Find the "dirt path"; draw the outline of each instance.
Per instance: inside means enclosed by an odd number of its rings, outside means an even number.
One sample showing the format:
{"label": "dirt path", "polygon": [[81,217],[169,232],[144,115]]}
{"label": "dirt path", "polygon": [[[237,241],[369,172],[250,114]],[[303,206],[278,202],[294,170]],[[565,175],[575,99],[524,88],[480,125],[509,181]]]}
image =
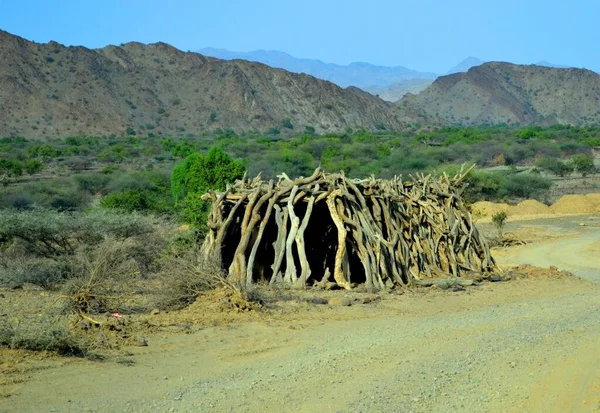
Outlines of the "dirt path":
{"label": "dirt path", "polygon": [[600,228],[594,227],[580,227],[580,231],[577,235],[523,247],[515,249],[505,256],[500,257],[499,262],[503,264],[527,264],[543,267],[551,265],[574,273],[581,277],[595,281],[600,282],[600,250],[597,246],[600,242]]}
{"label": "dirt path", "polygon": [[[150,338],[150,347],[130,349],[132,357],[108,362],[72,361],[63,366],[38,372],[11,397],[0,399],[0,411],[17,412],[105,412],[335,412],[344,411],[417,412],[494,411],[525,412],[600,412],[600,283],[574,279],[555,280],[520,280],[507,283],[489,284],[462,292],[432,292],[422,295],[413,294],[385,299],[377,305],[334,308],[320,319],[305,322],[272,320],[203,330],[190,334],[165,334]],[[583,229],[580,236],[527,247],[502,258],[505,262],[525,262],[546,266],[554,264],[595,280],[600,263],[580,251],[592,251],[600,233],[597,229]]]}

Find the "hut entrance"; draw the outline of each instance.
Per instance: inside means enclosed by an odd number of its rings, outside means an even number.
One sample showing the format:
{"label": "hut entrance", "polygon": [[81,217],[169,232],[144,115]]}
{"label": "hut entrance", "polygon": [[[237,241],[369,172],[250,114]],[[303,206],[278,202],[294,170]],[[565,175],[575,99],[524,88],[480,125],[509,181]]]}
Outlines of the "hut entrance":
{"label": "hut entrance", "polygon": [[[310,274],[305,283],[309,286],[329,278],[333,272],[337,247],[337,230],[326,206],[325,202],[314,205],[304,233],[306,261],[310,270]],[[252,270],[252,282],[261,283],[270,282],[273,278],[274,282],[283,282],[284,275],[287,271],[287,263],[284,259],[279,269],[279,275],[274,278],[273,267],[275,256],[275,246],[278,236],[278,227],[275,220],[270,220],[266,225],[256,253]],[[346,246],[349,253],[349,269],[351,283],[365,283],[364,271],[355,246],[349,241]],[[224,267],[228,268],[231,264],[235,248],[229,248],[225,245],[222,253]],[[308,204],[300,203],[295,208],[295,212],[301,222],[306,215]],[[292,248],[294,268],[301,268],[302,264],[299,257],[297,244],[293,243]],[[240,232],[236,230],[228,241],[232,245],[238,245],[240,238]],[[250,245],[256,240],[259,230],[256,228],[250,240]],[[289,235],[291,225],[288,219],[286,226],[286,231]],[[251,250],[246,250],[246,260],[250,258]],[[267,211],[261,211],[262,215]]]}

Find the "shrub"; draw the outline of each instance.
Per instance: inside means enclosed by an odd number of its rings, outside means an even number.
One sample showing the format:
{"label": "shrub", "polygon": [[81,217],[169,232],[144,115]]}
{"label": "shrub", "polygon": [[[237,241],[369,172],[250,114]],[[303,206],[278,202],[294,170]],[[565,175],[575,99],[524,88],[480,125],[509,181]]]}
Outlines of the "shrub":
{"label": "shrub", "polygon": [[119,209],[127,212],[140,211],[146,211],[152,208],[147,191],[126,189],[121,191],[109,194],[102,199],[100,205],[106,208]]}
{"label": "shrub", "polygon": [[18,161],[11,159],[0,159],[0,180],[6,176],[9,177],[13,177],[22,175],[24,167],[22,163]]}
{"label": "shrub", "polygon": [[17,240],[22,243],[27,251],[34,256],[52,258],[62,255],[74,253],[78,245],[85,244],[96,244],[102,241],[107,236],[122,239],[152,232],[153,228],[149,220],[135,214],[116,214],[98,210],[88,214],[78,214],[64,213],[42,210],[20,211],[4,211],[0,216],[0,239],[6,243]]}
{"label": "shrub", "polygon": [[503,236],[503,230],[506,223],[506,221],[508,217],[507,213],[504,211],[502,211],[497,213],[492,216],[492,221],[498,232],[498,236],[501,237]]}
{"label": "shrub", "polygon": [[25,324],[10,324],[6,321],[0,322],[0,346],[5,346],[14,349],[21,349],[33,351],[51,351],[62,355],[84,357],[90,355],[92,350],[91,342],[82,335],[77,334],[68,326],[68,320],[58,320],[45,318],[37,322]]}
{"label": "shrub", "polygon": [[206,155],[195,153],[185,158],[183,162],[176,165],[173,170],[171,180],[171,189],[177,204],[182,207],[186,220],[199,228],[204,228],[208,214],[208,203],[202,201],[201,196],[209,190],[225,190],[227,184],[241,178],[244,173],[243,165],[230,157],[221,148],[212,148]]}
{"label": "shrub", "polygon": [[26,284],[33,284],[45,288],[49,288],[69,278],[70,270],[68,263],[64,261],[60,262],[56,260],[44,258],[40,258],[28,259],[21,257],[7,262],[5,266],[0,266],[0,285],[6,286],[12,288],[20,287]]}
{"label": "shrub", "polygon": [[544,193],[550,188],[552,184],[550,180],[533,174],[510,174],[504,177],[499,188],[498,193],[499,197],[533,198],[541,198]]}
{"label": "shrub", "polygon": [[535,164],[540,168],[549,171],[555,175],[563,177],[569,175],[573,170],[572,166],[556,158],[545,158],[539,161]]}
{"label": "shrub", "polygon": [[569,162],[573,169],[582,174],[584,177],[590,174],[596,173],[596,168],[594,164],[594,159],[590,155],[584,154],[578,154],[573,157]]}
{"label": "shrub", "polygon": [[123,308],[123,296],[133,291],[136,282],[141,274],[140,269],[130,252],[135,241],[130,239],[123,240],[107,238],[95,248],[82,250],[76,257],[78,267],[78,275],[69,280],[63,287],[63,293],[67,300],[67,308],[76,313],[101,313]]}
{"label": "shrub", "polygon": [[226,281],[226,275],[220,264],[220,260],[216,257],[212,258],[208,258],[194,251],[190,251],[183,255],[172,257],[165,259],[161,276],[166,280],[163,292],[162,305],[166,307],[182,308],[194,302],[196,298],[204,292],[224,286],[237,290],[234,286]]}
{"label": "shrub", "polygon": [[98,193],[102,193],[106,189],[107,185],[111,182],[112,178],[106,174],[96,173],[91,173],[89,174],[83,174],[74,176],[73,179],[77,185],[79,189],[87,192],[90,194],[94,195]]}
{"label": "shrub", "polygon": [[34,205],[34,201],[29,194],[20,192],[7,192],[0,195],[0,208],[10,208],[18,210],[22,210],[31,209]]}
{"label": "shrub", "polygon": [[30,159],[24,162],[23,167],[26,173],[30,175],[32,175],[40,172],[43,168],[43,164],[39,161]]}

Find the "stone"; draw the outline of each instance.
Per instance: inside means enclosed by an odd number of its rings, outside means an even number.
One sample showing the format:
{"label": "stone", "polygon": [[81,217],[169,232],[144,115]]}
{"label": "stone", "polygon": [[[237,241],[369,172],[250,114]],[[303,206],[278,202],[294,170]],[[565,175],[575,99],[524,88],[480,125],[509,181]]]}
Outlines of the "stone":
{"label": "stone", "polygon": [[155,308],[155,309],[152,310],[150,314],[153,315],[158,315],[160,312],[160,310]]}
{"label": "stone", "polygon": [[350,300],[348,298],[344,297],[334,297],[329,299],[328,304],[334,306],[350,306],[351,304]]}

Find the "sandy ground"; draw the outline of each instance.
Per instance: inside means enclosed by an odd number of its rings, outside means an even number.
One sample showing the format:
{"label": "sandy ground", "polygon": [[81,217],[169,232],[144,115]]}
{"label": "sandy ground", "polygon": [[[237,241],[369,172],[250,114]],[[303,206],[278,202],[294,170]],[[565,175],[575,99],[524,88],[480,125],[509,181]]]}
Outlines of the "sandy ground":
{"label": "sandy ground", "polygon": [[574,272],[583,278],[523,279],[502,283],[488,283],[459,292],[430,289],[400,295],[384,295],[374,302],[343,307],[315,306],[314,311],[300,306],[295,317],[265,317],[249,322],[192,330],[189,334],[161,332],[149,337],[150,346],[128,348],[124,356],[103,362],[57,359],[40,361],[27,382],[14,385],[0,402],[0,411],[13,412],[156,412],[346,412],[459,412],[585,412],[600,411],[600,266],[596,253],[600,239],[599,221],[588,220],[586,228],[577,226],[582,217],[557,219],[510,223],[508,229],[535,242],[527,246],[494,251],[502,266],[517,264],[554,265]]}

